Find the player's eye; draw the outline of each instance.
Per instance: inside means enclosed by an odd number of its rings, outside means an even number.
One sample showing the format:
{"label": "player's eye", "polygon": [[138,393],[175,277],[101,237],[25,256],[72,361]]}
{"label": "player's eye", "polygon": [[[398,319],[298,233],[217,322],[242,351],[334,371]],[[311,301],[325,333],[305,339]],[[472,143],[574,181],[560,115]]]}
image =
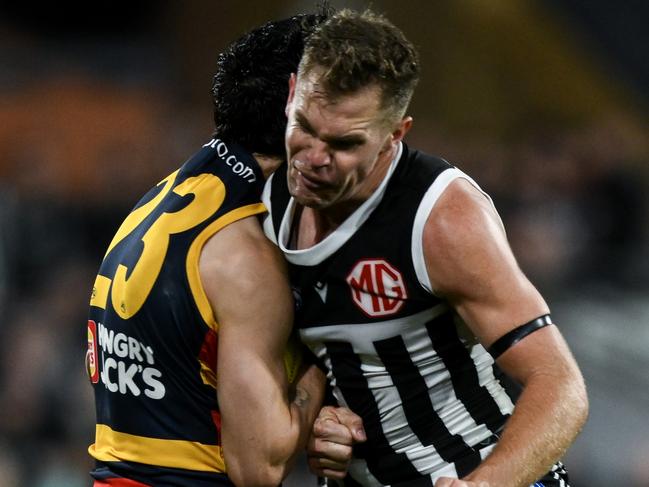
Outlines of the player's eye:
{"label": "player's eye", "polygon": [[356,140],[342,140],[338,141],[332,141],[328,144],[333,150],[344,151],[348,151],[353,149],[361,145],[361,142]]}

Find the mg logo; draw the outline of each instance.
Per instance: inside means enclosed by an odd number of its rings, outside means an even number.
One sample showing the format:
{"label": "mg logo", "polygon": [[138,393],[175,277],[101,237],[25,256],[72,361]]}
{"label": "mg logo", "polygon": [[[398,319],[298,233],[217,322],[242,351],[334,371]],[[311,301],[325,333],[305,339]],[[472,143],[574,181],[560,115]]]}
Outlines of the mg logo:
{"label": "mg logo", "polygon": [[407,295],[405,286],[400,272],[383,259],[360,260],[353,268],[346,280],[351,289],[353,300],[365,314],[371,317],[376,317],[394,314],[401,308]]}

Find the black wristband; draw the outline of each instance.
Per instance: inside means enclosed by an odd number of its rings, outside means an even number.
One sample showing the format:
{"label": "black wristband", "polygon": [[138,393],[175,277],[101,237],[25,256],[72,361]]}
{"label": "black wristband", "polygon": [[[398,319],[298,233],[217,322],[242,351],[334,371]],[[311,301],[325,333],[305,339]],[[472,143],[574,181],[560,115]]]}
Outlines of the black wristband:
{"label": "black wristband", "polygon": [[498,358],[504,352],[530,334],[546,326],[553,324],[549,314],[545,314],[518,327],[510,331],[498,339],[489,347],[488,351],[494,359]]}

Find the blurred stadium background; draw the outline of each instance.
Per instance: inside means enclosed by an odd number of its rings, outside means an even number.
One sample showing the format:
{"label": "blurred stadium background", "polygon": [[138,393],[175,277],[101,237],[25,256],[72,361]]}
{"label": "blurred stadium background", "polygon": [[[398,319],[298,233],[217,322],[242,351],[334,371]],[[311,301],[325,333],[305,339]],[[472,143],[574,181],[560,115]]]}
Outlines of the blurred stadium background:
{"label": "blurred stadium background", "polygon": [[[544,293],[581,366],[589,387],[592,416],[566,460],[576,486],[649,486],[649,168],[649,2],[642,0],[417,0],[400,1],[373,0],[373,8],[387,14],[420,49],[424,74],[412,105],[415,127],[408,139],[411,144],[448,159],[472,175],[495,198],[521,266]],[[211,80],[218,52],[233,38],[265,21],[314,8],[315,0],[115,1],[90,4],[2,2],[0,8],[0,480],[1,486],[73,487],[90,485],[86,450],[94,431],[91,391],[84,372],[86,306],[93,277],[113,232],[140,194],[186,159],[211,135]],[[301,463],[286,486],[313,485]],[[365,8],[367,1],[332,1],[335,7]]]}

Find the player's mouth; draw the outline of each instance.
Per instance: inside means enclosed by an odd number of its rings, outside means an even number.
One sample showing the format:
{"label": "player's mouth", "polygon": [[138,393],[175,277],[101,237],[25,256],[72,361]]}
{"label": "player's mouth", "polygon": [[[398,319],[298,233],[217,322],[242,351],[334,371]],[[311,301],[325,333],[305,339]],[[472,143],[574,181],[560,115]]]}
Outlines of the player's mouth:
{"label": "player's mouth", "polygon": [[293,177],[295,182],[298,186],[302,186],[310,191],[320,190],[329,185],[329,182],[325,179],[316,177],[312,174],[308,172],[299,170],[294,166],[292,167]]}
{"label": "player's mouth", "polygon": [[298,184],[301,185],[310,190],[316,190],[322,188],[325,182],[310,177],[306,175],[300,171],[296,170],[295,173],[298,180]]}

